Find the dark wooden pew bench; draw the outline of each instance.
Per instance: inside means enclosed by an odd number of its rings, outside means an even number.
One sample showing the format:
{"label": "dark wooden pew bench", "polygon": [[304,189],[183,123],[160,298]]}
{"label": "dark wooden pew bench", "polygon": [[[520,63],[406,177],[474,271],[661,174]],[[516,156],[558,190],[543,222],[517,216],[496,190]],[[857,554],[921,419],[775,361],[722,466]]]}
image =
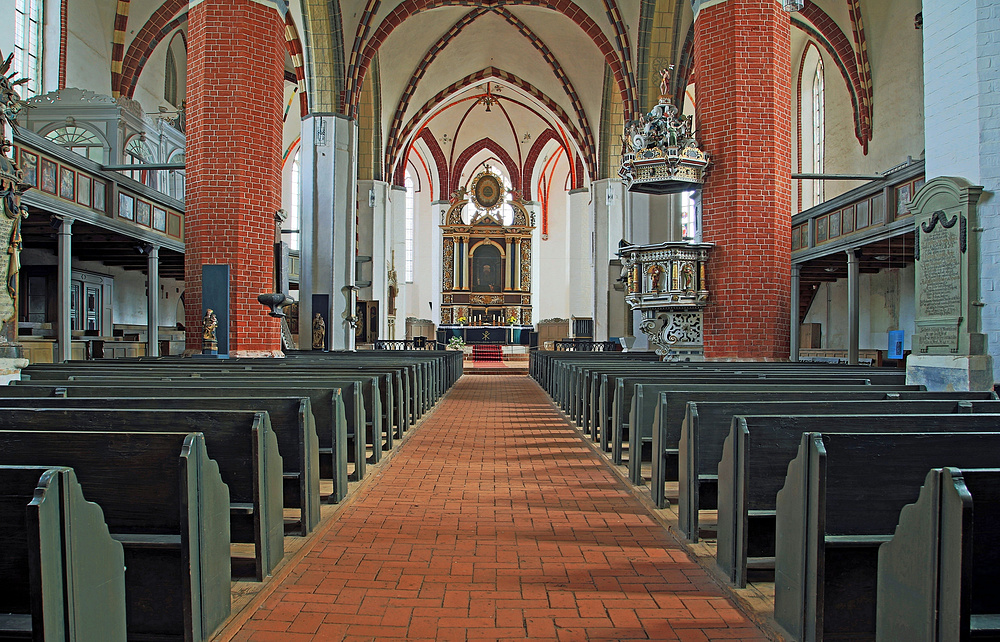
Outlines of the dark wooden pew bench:
{"label": "dark wooden pew bench", "polygon": [[179,432],[203,432],[208,455],[218,465],[223,482],[227,484],[230,498],[230,535],[232,543],[250,543],[254,545],[254,558],[246,560],[238,554],[233,556],[233,573],[239,577],[251,577],[261,582],[280,563],[284,553],[284,527],[282,503],[282,459],[266,412],[193,410],[105,410],[64,408],[2,408],[0,415],[0,430],[62,431],[114,431],[132,434],[140,432],[161,432],[167,428]]}
{"label": "dark wooden pew bench", "polygon": [[[689,541],[696,542],[699,538],[699,510],[717,510],[718,463],[722,457],[723,446],[735,415],[883,415],[981,413],[1000,413],[1000,401],[929,400],[925,399],[859,400],[851,393],[831,397],[829,393],[815,392],[808,401],[689,401],[680,439],[680,478],[678,486],[678,527]],[[919,395],[928,393],[903,393],[909,395]]]}
{"label": "dark wooden pew bench", "polygon": [[993,432],[1000,426],[1000,415],[986,414],[954,414],[950,415],[760,416],[735,416],[724,446],[719,468],[717,541],[717,563],[727,577],[737,586],[745,586],[748,570],[769,571],[774,568],[776,531],[775,522],[775,504],[778,492],[784,485],[789,462],[796,457],[803,432],[842,433],[907,433],[916,430],[927,433],[956,432]]}
{"label": "dark wooden pew bench", "polygon": [[[639,418],[640,410],[635,413],[636,433],[631,433],[631,424],[637,401],[634,397],[637,382],[658,383],[657,379],[629,377],[619,377],[615,379],[616,387],[611,419],[612,435],[612,459],[616,464],[624,461],[623,446],[627,442],[629,446],[629,461],[634,451],[641,455],[635,459],[633,483],[638,484],[642,481],[638,474],[641,461],[651,461],[652,433],[652,414],[647,412],[643,418]],[[714,384],[723,387],[751,386],[755,384],[766,386],[797,386],[810,385],[816,388],[845,387],[856,388],[871,387],[871,380],[850,376],[843,377],[801,374],[790,376],[778,372],[768,373],[733,374],[721,373],[711,375],[681,376],[671,379],[659,379],[660,384],[669,386],[710,385]],[[647,411],[655,408],[656,399],[655,395],[647,402],[642,400],[640,407]],[[908,387],[901,385],[893,389],[921,389],[916,386]],[[644,449],[647,456],[641,457]]]}
{"label": "dark wooden pew bench", "polygon": [[942,468],[928,473],[916,502],[903,508],[893,537],[879,548],[876,608],[876,640],[949,640],[994,639],[1000,636],[1000,593],[996,588],[997,571],[1000,567],[1000,552],[997,547],[1000,504],[1000,468],[980,469]]}
{"label": "dark wooden pew bench", "polygon": [[110,536],[101,507],[85,499],[73,470],[65,467],[0,466],[0,578],[0,639],[66,640],[103,640],[123,642],[126,638],[125,585],[125,563],[122,545]]}
{"label": "dark wooden pew bench", "polygon": [[127,631],[129,640],[190,640],[197,642],[209,639],[229,616],[231,599],[229,521],[229,494],[216,463],[208,457],[202,433],[161,433],[0,431],[0,465],[51,465],[54,461],[73,468],[85,497],[100,506],[112,538],[122,543],[124,554]]}
{"label": "dark wooden pew bench", "polygon": [[[636,394],[641,388],[647,396],[656,394],[657,404],[653,414],[653,449],[650,494],[658,508],[666,508],[668,504],[664,488],[665,481],[679,481],[680,457],[687,455],[679,449],[688,402],[746,402],[832,400],[847,398],[857,401],[869,401],[890,399],[907,400],[950,400],[987,401],[999,398],[992,392],[935,392],[904,390],[886,390],[885,385],[861,389],[855,388],[848,390],[833,388],[794,391],[790,390],[776,391],[763,389],[753,390],[725,390],[673,391],[654,384],[638,384]],[[706,448],[718,450],[701,450],[701,460],[709,463],[712,471],[716,471],[723,443],[731,427],[731,422],[725,422],[720,429],[722,434],[710,433],[712,441]]]}
{"label": "dark wooden pew bench", "polygon": [[[178,397],[48,397],[42,402],[36,397],[17,398],[0,396],[0,407],[13,408],[36,408],[42,405],[51,408],[65,408],[199,411],[203,410],[256,411],[267,412],[283,463],[283,504],[285,508],[298,508],[301,517],[293,523],[286,523],[286,533],[294,532],[304,536],[313,530],[320,520],[319,454],[317,435],[310,397],[219,397],[194,399]],[[9,386],[2,390],[2,394],[14,394],[27,388],[20,386]]]}
{"label": "dark wooden pew bench", "polygon": [[[803,434],[796,458],[790,463],[785,483],[777,498],[778,545],[775,566],[775,621],[798,639],[848,640],[874,639],[876,631],[876,602],[879,545],[891,539],[904,506],[918,500],[921,483],[930,469],[948,463],[960,467],[995,467],[1000,465],[1000,432],[892,434],[809,433]],[[912,426],[918,431],[923,420],[916,420]]]}
{"label": "dark wooden pew bench", "polygon": [[[333,479],[333,492],[328,501],[336,503],[346,497],[349,479],[361,479],[365,472],[364,440],[353,439],[353,428],[358,422],[358,413],[363,412],[358,385],[350,383],[343,387],[320,386],[314,387],[269,385],[241,385],[222,386],[201,382],[173,382],[168,386],[161,383],[137,382],[129,386],[113,385],[91,382],[65,381],[45,385],[22,382],[14,386],[0,386],[0,398],[32,396],[41,397],[92,397],[96,395],[111,397],[174,397],[188,399],[195,402],[205,399],[255,396],[268,397],[292,395],[308,397],[313,411],[319,446],[321,479]],[[352,476],[347,468],[349,460],[359,462]],[[352,447],[352,456],[347,455]]]}

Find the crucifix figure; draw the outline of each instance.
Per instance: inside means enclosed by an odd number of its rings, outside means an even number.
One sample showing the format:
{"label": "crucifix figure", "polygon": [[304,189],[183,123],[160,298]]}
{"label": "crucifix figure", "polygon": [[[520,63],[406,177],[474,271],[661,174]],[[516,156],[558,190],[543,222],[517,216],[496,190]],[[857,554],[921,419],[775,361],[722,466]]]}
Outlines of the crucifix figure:
{"label": "crucifix figure", "polygon": [[668,96],[670,80],[670,75],[675,66],[672,64],[660,70],[661,79],[660,88],[660,95],[662,99]]}

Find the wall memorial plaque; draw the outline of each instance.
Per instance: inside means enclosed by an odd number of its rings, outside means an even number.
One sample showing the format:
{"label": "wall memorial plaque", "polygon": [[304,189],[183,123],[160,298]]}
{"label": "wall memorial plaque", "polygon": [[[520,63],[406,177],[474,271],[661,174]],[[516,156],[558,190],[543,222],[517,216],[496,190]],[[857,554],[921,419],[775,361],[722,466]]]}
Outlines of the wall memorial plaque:
{"label": "wall memorial plaque", "polygon": [[907,204],[915,219],[915,316],[916,334],[913,345],[914,354],[963,355],[985,354],[985,337],[980,330],[978,239],[976,228],[976,206],[981,190],[960,179],[938,178],[930,182]]}

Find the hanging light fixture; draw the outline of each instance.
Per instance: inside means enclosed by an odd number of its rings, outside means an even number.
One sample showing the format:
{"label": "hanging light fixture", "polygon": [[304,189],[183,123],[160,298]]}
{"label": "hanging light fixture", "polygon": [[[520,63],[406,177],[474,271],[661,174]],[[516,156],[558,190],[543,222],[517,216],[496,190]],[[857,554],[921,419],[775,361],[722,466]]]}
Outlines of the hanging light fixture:
{"label": "hanging light fixture", "polygon": [[795,13],[801,11],[804,7],[804,0],[782,0],[782,7],[785,12],[791,13]]}
{"label": "hanging light fixture", "polygon": [[492,93],[490,84],[488,81],[485,95],[481,96],[476,102],[476,104],[481,104],[485,105],[485,110],[487,113],[491,112],[491,107],[499,102],[497,97]]}

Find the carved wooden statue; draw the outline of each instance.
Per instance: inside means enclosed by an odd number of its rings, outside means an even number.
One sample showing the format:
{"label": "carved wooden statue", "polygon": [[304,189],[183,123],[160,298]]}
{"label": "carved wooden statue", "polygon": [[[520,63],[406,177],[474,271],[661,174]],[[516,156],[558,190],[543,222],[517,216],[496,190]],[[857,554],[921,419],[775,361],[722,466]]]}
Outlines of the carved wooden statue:
{"label": "carved wooden statue", "polygon": [[314,314],[312,329],[312,349],[323,349],[325,346],[326,324],[321,314],[318,312]]}
{"label": "carved wooden statue", "polygon": [[218,347],[216,330],[218,326],[217,317],[212,308],[208,308],[203,319],[203,352],[213,353],[217,351]]}

